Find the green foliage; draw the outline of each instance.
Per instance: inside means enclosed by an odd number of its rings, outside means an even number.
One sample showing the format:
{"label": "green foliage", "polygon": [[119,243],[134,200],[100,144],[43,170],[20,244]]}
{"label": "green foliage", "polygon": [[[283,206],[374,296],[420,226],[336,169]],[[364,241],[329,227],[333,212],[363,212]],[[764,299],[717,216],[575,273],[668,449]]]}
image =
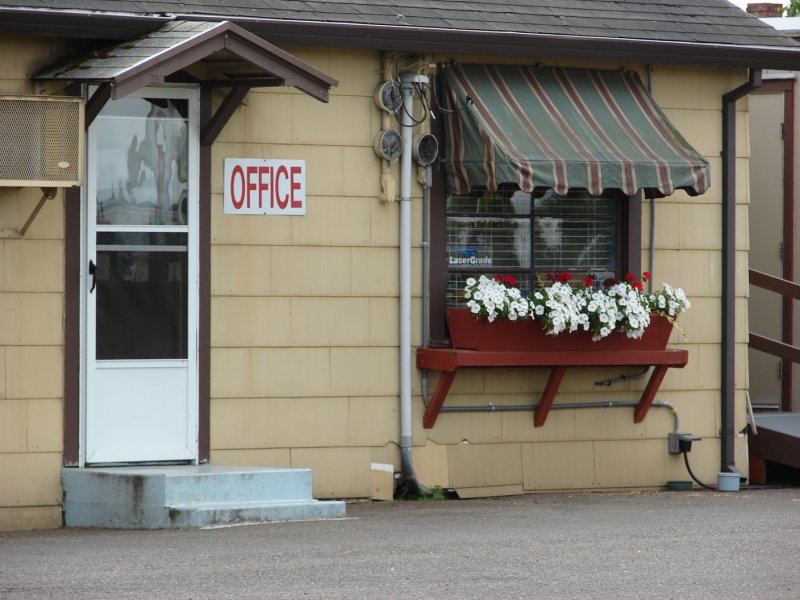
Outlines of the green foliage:
{"label": "green foliage", "polygon": [[800,0],[790,0],[788,6],[780,8],[781,13],[785,17],[800,17]]}
{"label": "green foliage", "polygon": [[443,487],[439,485],[435,485],[432,489],[432,499],[440,501],[444,500],[445,496],[444,495],[444,491]]}
{"label": "green foliage", "polygon": [[436,485],[431,488],[431,495],[429,496],[422,494],[416,497],[416,501],[428,501],[426,500],[443,501],[445,498],[445,492],[444,488],[440,485]]}

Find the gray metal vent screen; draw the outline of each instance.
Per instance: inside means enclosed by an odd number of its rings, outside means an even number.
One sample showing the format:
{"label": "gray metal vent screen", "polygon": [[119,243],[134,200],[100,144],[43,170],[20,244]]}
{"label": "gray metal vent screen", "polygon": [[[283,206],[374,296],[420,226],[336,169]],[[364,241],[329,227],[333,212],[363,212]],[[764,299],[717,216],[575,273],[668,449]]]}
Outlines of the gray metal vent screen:
{"label": "gray metal vent screen", "polygon": [[0,96],[0,186],[45,187],[67,187],[81,184],[83,172],[84,134],[84,102],[77,98],[37,96]]}

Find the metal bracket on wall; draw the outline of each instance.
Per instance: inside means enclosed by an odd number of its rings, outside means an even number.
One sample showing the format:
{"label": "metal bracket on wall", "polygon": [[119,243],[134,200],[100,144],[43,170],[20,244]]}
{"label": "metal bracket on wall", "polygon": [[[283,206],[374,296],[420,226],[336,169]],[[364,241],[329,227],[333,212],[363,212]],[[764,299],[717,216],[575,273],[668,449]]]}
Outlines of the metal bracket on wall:
{"label": "metal bracket on wall", "polygon": [[33,222],[43,206],[46,200],[54,198],[57,192],[57,188],[43,187],[42,190],[43,194],[25,223],[20,229],[0,229],[0,239],[19,238],[23,237]]}

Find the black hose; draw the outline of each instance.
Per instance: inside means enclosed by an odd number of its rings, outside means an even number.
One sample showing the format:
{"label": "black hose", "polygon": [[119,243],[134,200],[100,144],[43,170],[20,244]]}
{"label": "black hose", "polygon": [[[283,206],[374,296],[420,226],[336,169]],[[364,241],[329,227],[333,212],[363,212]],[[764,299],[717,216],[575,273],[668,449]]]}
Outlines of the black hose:
{"label": "black hose", "polygon": [[699,485],[704,488],[712,491],[716,491],[717,489],[716,487],[707,485],[702,482],[695,476],[690,467],[688,460],[688,451],[683,452],[685,464],[688,472],[692,479]]}

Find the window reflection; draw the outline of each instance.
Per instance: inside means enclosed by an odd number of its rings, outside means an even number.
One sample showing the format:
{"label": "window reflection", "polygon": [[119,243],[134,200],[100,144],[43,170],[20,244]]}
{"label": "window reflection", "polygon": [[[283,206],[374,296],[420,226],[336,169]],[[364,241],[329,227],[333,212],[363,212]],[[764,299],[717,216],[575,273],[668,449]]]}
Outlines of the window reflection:
{"label": "window reflection", "polygon": [[97,223],[103,225],[182,225],[187,223],[188,175],[188,100],[141,98],[126,98],[108,103],[96,122],[97,156]]}

